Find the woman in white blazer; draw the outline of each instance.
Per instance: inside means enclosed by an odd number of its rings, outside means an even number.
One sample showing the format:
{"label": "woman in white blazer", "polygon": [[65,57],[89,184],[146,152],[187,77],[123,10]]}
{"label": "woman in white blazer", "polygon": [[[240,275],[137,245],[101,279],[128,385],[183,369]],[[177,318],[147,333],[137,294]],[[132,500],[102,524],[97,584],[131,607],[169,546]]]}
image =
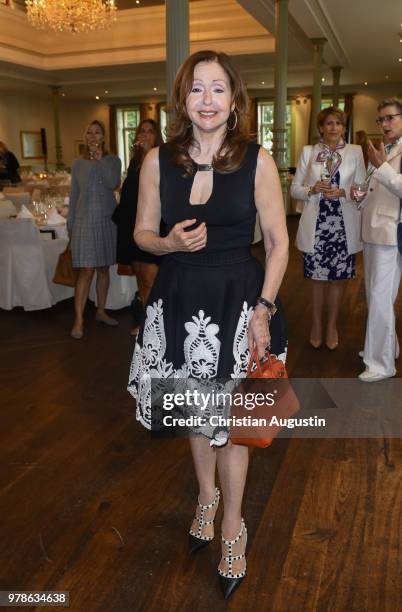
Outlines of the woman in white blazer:
{"label": "woman in white blazer", "polygon": [[315,348],[322,346],[322,318],[325,296],[327,296],[328,313],[326,333],[326,346],[333,351],[338,345],[337,319],[344,287],[344,281],[355,276],[355,253],[362,250],[361,235],[361,215],[350,194],[352,183],[365,181],[366,172],[361,146],[346,144],[343,137],[346,123],[345,113],[334,107],[329,107],[318,113],[317,124],[321,138],[317,145],[304,146],[291,189],[291,196],[303,204],[303,209],[296,240],[297,247],[304,252],[304,276],[313,280],[312,301],[312,326],[310,336],[310,344]]}

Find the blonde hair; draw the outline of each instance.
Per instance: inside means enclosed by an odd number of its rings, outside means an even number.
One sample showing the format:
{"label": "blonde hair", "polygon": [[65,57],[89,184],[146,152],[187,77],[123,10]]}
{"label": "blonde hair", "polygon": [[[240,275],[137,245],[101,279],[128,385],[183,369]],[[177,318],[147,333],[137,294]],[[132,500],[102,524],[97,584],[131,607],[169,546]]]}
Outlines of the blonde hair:
{"label": "blonde hair", "polygon": [[[85,148],[84,152],[82,156],[83,159],[90,159],[90,155],[89,148],[87,142],[87,134],[90,127],[94,125],[98,126],[102,130],[103,138],[104,140],[106,135],[105,125],[99,120],[95,119],[88,124],[85,130],[84,135]],[[105,142],[103,139],[102,146],[102,157],[108,154],[108,152],[105,147]]]}
{"label": "blonde hair", "polygon": [[394,106],[398,109],[398,113],[402,113],[402,103],[398,98],[394,97],[390,98],[388,98],[381,101],[377,107],[377,111],[379,111],[388,106]]}

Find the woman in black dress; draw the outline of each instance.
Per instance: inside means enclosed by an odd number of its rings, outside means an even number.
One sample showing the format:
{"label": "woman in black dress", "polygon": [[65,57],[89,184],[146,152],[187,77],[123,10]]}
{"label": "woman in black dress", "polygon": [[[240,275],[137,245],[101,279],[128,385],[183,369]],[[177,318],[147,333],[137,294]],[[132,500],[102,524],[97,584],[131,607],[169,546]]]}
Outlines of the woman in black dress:
{"label": "woman in black dress", "polygon": [[[159,257],[140,249],[133,240],[133,234],[137,210],[137,205],[139,182],[139,175],[142,163],[149,150],[164,143],[158,123],[151,119],[143,119],[138,125],[136,131],[132,158],[127,171],[127,176],[122,186],[120,202],[112,218],[117,224],[118,231],[117,236],[117,263],[132,266],[137,279],[138,289],[142,303],[145,306],[158,269]],[[130,330],[132,335],[137,335],[139,327]]]}
{"label": "woman in black dress", "polygon": [[[164,257],[148,301],[145,323],[138,336],[130,374],[129,389],[137,402],[137,419],[147,428],[151,428],[151,379],[179,378],[184,388],[191,385],[190,378],[202,383],[218,378],[229,381],[246,376],[250,353],[255,347],[261,358],[270,344],[272,353],[285,361],[287,341],[283,316],[274,303],[288,262],[288,240],[280,181],[272,157],[262,148],[249,140],[246,89],[237,71],[226,54],[203,50],[190,56],[178,71],[173,90],[174,117],[167,144],[149,152],[141,169],[139,201],[134,239],[142,249]],[[226,429],[201,428],[189,439],[199,486],[198,506],[190,531],[190,551],[197,550],[210,542],[214,535],[214,521],[220,495],[215,483],[217,467],[225,506],[222,525],[222,557],[218,570],[225,599],[239,585],[246,572],[245,548],[247,535],[241,509],[248,464],[248,447],[231,443]],[[250,252],[258,210],[267,253],[265,272]],[[161,217],[168,231],[166,238],[159,235]]]}
{"label": "woman in black dress", "polygon": [[6,185],[11,183],[13,184],[21,182],[21,179],[18,172],[19,167],[19,163],[17,159],[13,153],[9,150],[4,142],[0,141],[0,185]]}

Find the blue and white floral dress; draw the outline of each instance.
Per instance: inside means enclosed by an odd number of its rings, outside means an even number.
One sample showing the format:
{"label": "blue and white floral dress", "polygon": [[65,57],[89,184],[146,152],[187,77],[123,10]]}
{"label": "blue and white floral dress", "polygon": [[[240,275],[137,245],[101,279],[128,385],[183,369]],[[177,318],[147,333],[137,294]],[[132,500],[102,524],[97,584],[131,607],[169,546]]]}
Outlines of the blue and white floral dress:
{"label": "blue and white floral dress", "polygon": [[[355,254],[348,254],[345,227],[341,205],[339,200],[330,200],[322,196],[319,203],[319,212],[316,225],[314,249],[313,253],[304,253],[304,277],[324,281],[350,279],[355,277]],[[339,188],[340,176],[338,170],[331,179],[331,186]]]}

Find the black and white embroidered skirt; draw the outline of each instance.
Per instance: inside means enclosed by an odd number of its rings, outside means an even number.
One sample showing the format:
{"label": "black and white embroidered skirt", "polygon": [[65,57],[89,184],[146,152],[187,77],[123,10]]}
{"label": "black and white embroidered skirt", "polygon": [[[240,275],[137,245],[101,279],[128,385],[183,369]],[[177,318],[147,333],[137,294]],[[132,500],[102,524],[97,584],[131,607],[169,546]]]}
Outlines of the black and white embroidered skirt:
{"label": "black and white embroidered skirt", "polygon": [[[147,428],[151,429],[151,379],[171,378],[208,380],[218,378],[228,380],[242,378],[246,375],[249,358],[247,331],[257,297],[261,294],[264,278],[264,270],[246,247],[214,253],[176,253],[165,257],[161,265],[146,307],[146,319],[137,339],[130,370],[128,389],[137,402],[136,418]],[[271,353],[285,362],[287,348],[286,325],[278,302],[278,311],[270,321]],[[199,431],[211,439],[211,444],[222,444],[216,441],[216,431]]]}

